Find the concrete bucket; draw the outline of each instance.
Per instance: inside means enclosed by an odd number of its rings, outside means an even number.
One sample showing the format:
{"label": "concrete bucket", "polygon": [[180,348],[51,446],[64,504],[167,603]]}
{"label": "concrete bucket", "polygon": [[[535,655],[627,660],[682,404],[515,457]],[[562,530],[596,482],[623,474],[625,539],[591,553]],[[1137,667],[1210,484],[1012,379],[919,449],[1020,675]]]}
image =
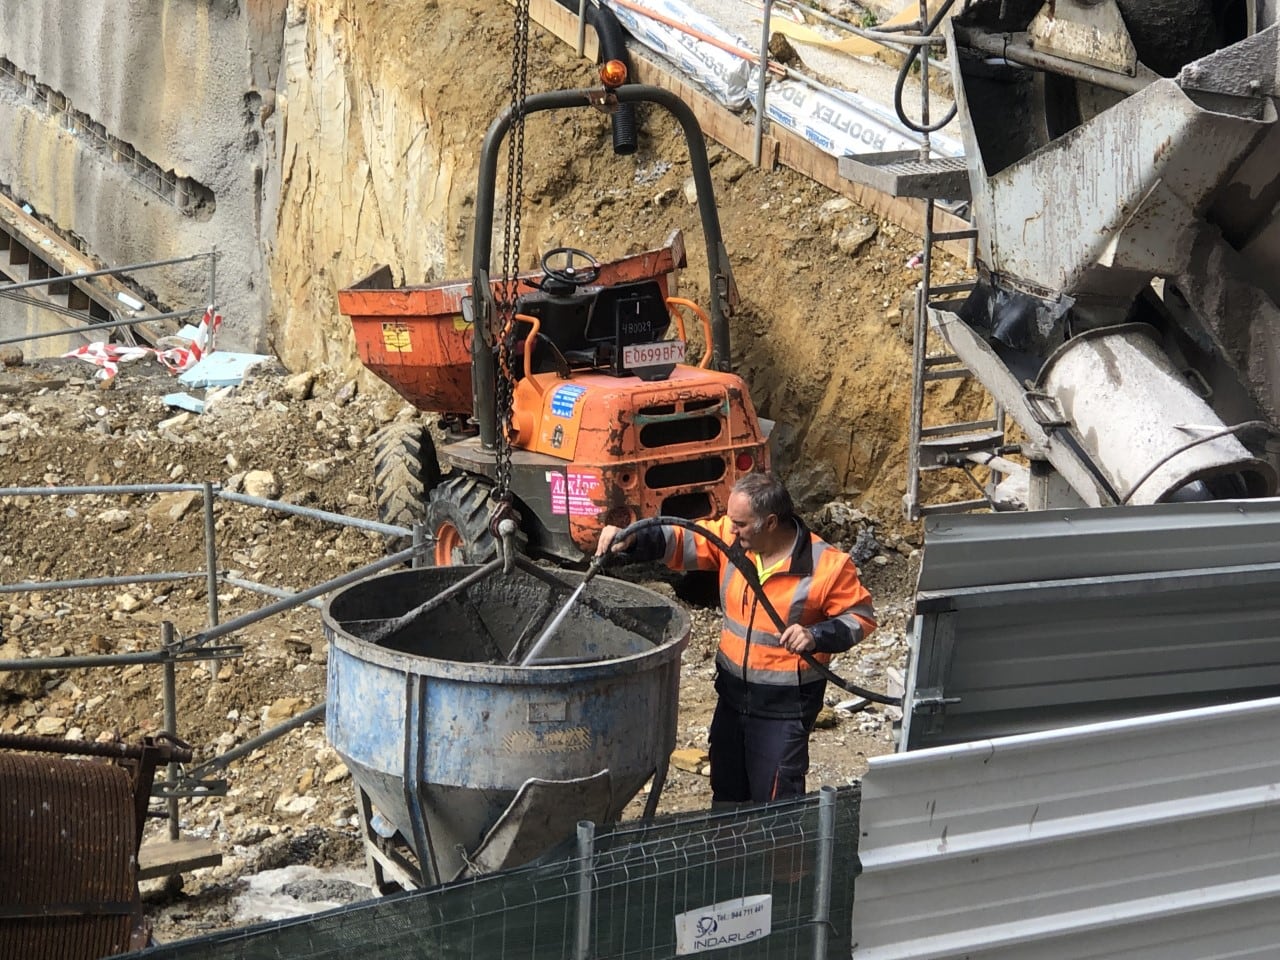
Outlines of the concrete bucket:
{"label": "concrete bucket", "polygon": [[424,886],[526,863],[572,834],[578,821],[612,822],[651,777],[646,816],[657,807],[675,737],[680,656],[689,637],[689,618],[682,609],[650,590],[604,577],[592,578],[535,660],[521,663],[585,575],[547,571],[520,557],[509,573],[500,566],[421,568],[374,577],[333,595],[323,614],[329,644],[327,735],[354,777],[370,862],[380,889]]}

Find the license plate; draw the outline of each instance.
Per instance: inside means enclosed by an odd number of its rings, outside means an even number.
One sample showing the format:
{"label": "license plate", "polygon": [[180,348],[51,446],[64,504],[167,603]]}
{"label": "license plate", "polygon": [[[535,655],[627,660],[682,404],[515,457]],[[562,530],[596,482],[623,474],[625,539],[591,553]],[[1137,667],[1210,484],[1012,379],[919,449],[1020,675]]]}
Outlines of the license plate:
{"label": "license plate", "polygon": [[624,346],[622,350],[622,364],[624,368],[630,368],[676,364],[684,362],[687,344],[682,340],[665,340],[657,342]]}

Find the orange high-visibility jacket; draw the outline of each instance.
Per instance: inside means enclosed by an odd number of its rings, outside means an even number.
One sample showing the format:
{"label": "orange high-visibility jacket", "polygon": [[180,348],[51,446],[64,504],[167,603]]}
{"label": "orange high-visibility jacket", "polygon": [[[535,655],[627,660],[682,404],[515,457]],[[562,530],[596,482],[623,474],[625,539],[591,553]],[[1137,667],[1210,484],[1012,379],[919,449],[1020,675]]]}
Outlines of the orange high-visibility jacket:
{"label": "orange high-visibility jacket", "polygon": [[[631,553],[640,557],[661,558],[674,570],[718,570],[721,607],[725,615],[717,657],[716,690],[732,705],[755,716],[812,719],[821,707],[825,680],[798,655],[779,646],[780,633],[741,572],[705,539],[681,527],[662,527],[641,531]],[[797,516],[798,538],[789,562],[766,580],[763,588],[773,606],[788,625],[797,623],[810,629],[815,639],[814,659],[823,664],[868,636],[876,626],[870,593],[861,583],[852,557],[812,534]],[[727,517],[699,524],[730,544],[736,539]],[[754,562],[754,553],[746,552],[747,560]]]}

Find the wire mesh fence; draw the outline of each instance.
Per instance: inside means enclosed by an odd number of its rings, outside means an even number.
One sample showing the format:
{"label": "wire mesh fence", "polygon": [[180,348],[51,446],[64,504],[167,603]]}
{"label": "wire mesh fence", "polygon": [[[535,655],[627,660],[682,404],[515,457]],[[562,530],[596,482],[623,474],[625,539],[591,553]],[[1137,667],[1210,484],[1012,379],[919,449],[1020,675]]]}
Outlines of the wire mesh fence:
{"label": "wire mesh fence", "polygon": [[654,960],[713,949],[725,960],[850,956],[860,792],[855,786],[733,811],[675,815],[643,823],[582,830],[578,839],[547,855],[540,863],[464,881],[349,906],[321,914],[215,934],[146,950],[132,956],[149,960],[263,960],[361,957],[365,960],[520,958],[531,960]]}

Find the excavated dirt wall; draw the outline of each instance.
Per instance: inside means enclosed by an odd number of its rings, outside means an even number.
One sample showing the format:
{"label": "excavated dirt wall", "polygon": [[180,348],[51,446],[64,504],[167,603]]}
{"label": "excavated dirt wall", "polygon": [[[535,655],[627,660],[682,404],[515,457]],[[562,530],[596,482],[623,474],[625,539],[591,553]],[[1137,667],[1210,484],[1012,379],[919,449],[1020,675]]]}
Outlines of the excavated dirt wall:
{"label": "excavated dirt wall", "polygon": [[[0,184],[108,263],[128,263],[219,249],[218,301],[227,320],[222,348],[275,351],[291,370],[329,368],[346,377],[360,370],[349,325],[337,310],[336,291],[386,262],[401,281],[413,283],[469,275],[478,150],[486,127],[506,102],[513,29],[511,8],[494,0],[215,0],[107,0],[93,4],[48,0],[39,4],[0,2],[0,122],[14,134],[0,149]],[[905,266],[920,242],[804,178],[784,170],[766,173],[719,147],[711,149],[724,235],[743,300],[733,321],[734,357],[763,415],[778,421],[779,466],[809,506],[843,493],[894,513],[903,482],[909,377],[907,296],[919,275]],[[526,144],[521,267],[535,266],[539,250],[566,243],[606,257],[661,244],[672,228],[683,228],[691,255],[683,291],[706,302],[705,261],[684,144],[670,121],[656,109],[642,113],[640,149],[634,157],[612,156],[606,117],[586,110],[530,119]],[[592,84],[592,67],[535,25],[529,55],[529,91]],[[172,306],[193,306],[206,294],[207,272],[202,264],[138,278]]]}
{"label": "excavated dirt wall", "polygon": [[[324,365],[355,371],[353,338],[336,305],[336,290],[386,262],[405,283],[469,275],[478,152],[486,126],[505,104],[512,42],[511,12],[505,5],[479,0],[444,0],[440,3],[297,0],[285,32],[279,216],[270,257],[274,297],[270,340],[290,368]],[[908,295],[919,275],[905,266],[920,241],[790,171],[764,173],[726,150],[711,148],[723,229],[742,299],[733,327],[735,360],[763,414],[779,421],[779,462],[803,499],[815,503],[845,493],[893,510],[902,491],[909,378]],[[689,201],[686,151],[673,123],[654,109],[642,113],[640,149],[633,158],[612,156],[606,118],[587,110],[530,118],[526,140],[521,267],[533,267],[539,250],[566,243],[605,257],[660,244],[673,227],[684,229],[691,256],[682,289],[706,300],[705,261],[696,209]],[[593,84],[593,71],[574,51],[535,26],[529,56],[529,91]]]}

